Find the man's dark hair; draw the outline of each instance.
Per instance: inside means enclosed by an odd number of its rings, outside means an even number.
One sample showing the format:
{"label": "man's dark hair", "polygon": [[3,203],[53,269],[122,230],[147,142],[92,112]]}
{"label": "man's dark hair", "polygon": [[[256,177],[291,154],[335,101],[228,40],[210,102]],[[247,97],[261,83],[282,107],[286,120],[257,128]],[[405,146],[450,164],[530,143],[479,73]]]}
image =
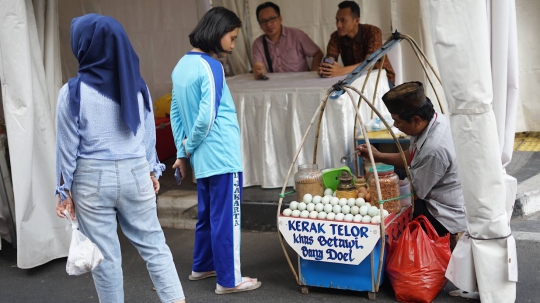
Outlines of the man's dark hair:
{"label": "man's dark hair", "polygon": [[207,53],[212,52],[216,54],[227,52],[222,48],[221,41],[223,36],[237,28],[241,27],[242,23],[241,21],[235,13],[223,7],[215,7],[208,11],[201,19],[193,31],[192,31],[189,36],[191,46],[198,48]]}
{"label": "man's dark hair", "polygon": [[280,15],[280,10],[279,6],[274,3],[270,2],[265,2],[256,7],[256,13],[257,21],[259,21],[259,13],[260,11],[269,7],[273,8],[279,17]]}
{"label": "man's dark hair", "polygon": [[344,1],[338,4],[338,8],[341,9],[350,8],[353,18],[360,17],[360,8],[358,4],[356,2],[352,1]]}
{"label": "man's dark hair", "polygon": [[409,123],[412,122],[412,118],[415,116],[419,116],[422,120],[426,121],[430,121],[433,117],[435,113],[435,111],[432,103],[429,98],[426,97],[426,101],[419,107],[415,109],[404,111],[398,114],[399,119],[409,122]]}

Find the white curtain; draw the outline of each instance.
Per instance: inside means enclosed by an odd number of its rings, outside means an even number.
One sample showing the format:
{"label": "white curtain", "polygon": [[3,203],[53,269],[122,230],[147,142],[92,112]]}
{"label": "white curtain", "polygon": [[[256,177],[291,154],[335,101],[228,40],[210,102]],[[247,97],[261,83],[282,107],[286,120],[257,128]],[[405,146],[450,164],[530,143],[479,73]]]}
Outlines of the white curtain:
{"label": "white curtain", "polygon": [[[501,158],[501,149],[506,143],[505,131],[508,126],[513,131],[515,92],[517,77],[515,72],[516,60],[515,46],[509,46],[515,39],[515,22],[513,1],[443,0],[431,0],[429,4],[431,33],[447,99],[454,142],[465,201],[470,238],[462,237],[453,254],[446,275],[456,286],[468,291],[479,290],[481,302],[514,302],[516,297],[517,261],[515,241],[511,234],[509,223],[511,214],[507,209],[508,201],[513,202],[516,193],[512,191],[511,177],[506,179]],[[493,108],[498,108],[497,119]]]}
{"label": "white curtain", "polygon": [[532,0],[515,0],[516,12],[517,34],[517,41],[519,60],[519,102],[517,106],[516,131],[520,132],[529,131],[540,131],[540,104],[538,101],[540,98],[540,92],[538,89],[538,83],[540,83],[540,47],[537,42],[540,25],[540,1]]}
{"label": "white curtain", "polygon": [[31,268],[67,254],[71,234],[65,230],[66,223],[56,216],[55,209],[56,199],[53,194],[55,185],[55,112],[56,96],[61,84],[60,79],[59,43],[57,12],[57,2],[53,0],[18,1],[14,0],[0,0],[0,54],[1,58],[0,75],[2,83],[3,104],[7,129],[15,204],[17,241],[17,266],[21,268]]}
{"label": "white curtain", "polygon": [[90,13],[97,13],[110,16],[116,19],[123,25],[136,52],[140,59],[140,65],[141,73],[149,88],[153,100],[170,93],[172,88],[171,75],[173,69],[181,57],[192,48],[189,42],[189,35],[209,7],[209,0],[113,0],[59,0],[60,41],[63,75],[63,82],[76,75],[78,64],[71,50],[70,37],[70,28],[72,19],[79,16]]}
{"label": "white curtain", "polygon": [[[517,43],[520,58],[519,67],[519,98],[516,107],[516,132],[540,131],[540,106],[537,101],[540,97],[540,92],[535,88],[540,80],[540,49],[536,42],[537,30],[540,26],[540,2],[533,0],[515,0],[516,11]],[[382,0],[378,1],[364,0],[357,0],[361,8],[361,23],[373,24],[381,28],[384,41],[395,30],[413,36],[438,71],[426,18],[428,0]],[[273,1],[280,6],[284,25],[299,28],[305,31],[326,54],[326,45],[331,34],[335,29],[335,16],[340,0],[301,0],[293,1],[278,0]],[[237,44],[244,44],[242,51],[235,50],[238,54],[233,54],[231,62],[236,74],[249,72],[251,65],[251,42],[263,33],[256,20],[255,12],[257,5],[266,1],[262,0],[213,0],[214,5],[222,5],[236,12],[245,24],[249,24],[251,31],[243,32],[239,38],[250,40],[246,42],[237,40]],[[402,43],[388,55],[396,72],[397,85],[407,81],[419,80],[428,83],[423,71],[408,43]],[[435,85],[444,108],[446,103],[442,87],[435,81]],[[427,96],[436,101],[433,91],[428,84]],[[247,15],[244,8],[248,6]]]}

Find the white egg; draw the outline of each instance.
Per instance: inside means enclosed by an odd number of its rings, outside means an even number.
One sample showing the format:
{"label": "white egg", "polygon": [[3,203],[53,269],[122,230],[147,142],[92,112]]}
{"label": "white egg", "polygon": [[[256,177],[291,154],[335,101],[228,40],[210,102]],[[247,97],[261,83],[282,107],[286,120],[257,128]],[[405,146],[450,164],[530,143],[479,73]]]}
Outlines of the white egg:
{"label": "white egg", "polygon": [[296,209],[292,211],[291,215],[294,217],[299,217],[300,215],[300,211]]}
{"label": "white egg", "polygon": [[318,212],[320,212],[324,210],[324,207],[325,205],[321,203],[315,205],[315,210]]}
{"label": "white egg", "polygon": [[321,199],[321,203],[324,204],[329,204],[332,197],[333,196],[329,195],[331,196],[327,195],[325,196]]}
{"label": "white egg", "polygon": [[307,210],[303,210],[302,212],[301,210],[300,217],[304,218],[308,218],[309,216],[309,212]]}
{"label": "white egg", "polygon": [[379,212],[379,208],[375,206],[371,206],[368,210],[368,215],[372,217],[377,216]]}
{"label": "white egg", "polygon": [[362,222],[362,220],[363,216],[359,214],[358,214],[354,216],[353,221],[354,222]]}
{"label": "white egg", "polygon": [[289,207],[291,210],[295,210],[298,209],[298,202],[296,201],[292,201],[289,206]]}
{"label": "white egg", "polygon": [[386,218],[389,214],[389,212],[385,209],[383,209],[383,218]]}
{"label": "white egg", "polygon": [[338,205],[339,201],[339,198],[335,197],[332,197],[330,201],[330,204],[333,205]]}
{"label": "white egg", "polygon": [[350,213],[350,207],[347,205],[345,205],[341,207],[341,212],[346,215]]}
{"label": "white egg", "polygon": [[380,216],[376,215],[377,216],[372,217],[371,222],[372,223],[378,224],[381,223],[381,219]]}
{"label": "white egg", "polygon": [[359,213],[359,209],[361,209],[357,206],[353,206],[351,207],[350,208],[350,213],[354,215],[360,214]]}
{"label": "white egg", "polygon": [[341,213],[341,208],[343,208],[339,205],[334,205],[332,211],[337,214]]}
{"label": "white egg", "polygon": [[347,201],[347,205],[350,207],[354,206],[356,202],[356,199],[352,198],[349,198]]}
{"label": "white egg", "polygon": [[302,211],[306,210],[307,206],[307,204],[303,202],[299,202],[301,203],[298,203],[297,209],[301,211]]}
{"label": "white egg", "polygon": [[363,205],[366,205],[368,208],[372,206],[371,205],[369,202],[367,202]]}
{"label": "white egg", "polygon": [[312,202],[312,203],[316,204],[321,203],[322,197],[318,195],[317,195],[313,197]]}
{"label": "white egg", "polygon": [[292,212],[293,211],[289,208],[288,208],[284,210],[283,213],[284,216],[291,216]]}
{"label": "white egg", "polygon": [[309,218],[310,218],[314,219],[318,217],[318,212],[316,211],[313,211],[309,212]]}
{"label": "white egg", "polygon": [[364,199],[362,198],[357,198],[355,202],[356,206],[360,207],[366,203]]}
{"label": "white egg", "polygon": [[326,219],[327,217],[327,213],[323,211],[324,212],[319,212],[317,218],[322,219]]}
{"label": "white egg", "polygon": [[359,214],[363,216],[367,215],[369,208],[368,206],[364,205],[360,207],[359,210]]}
{"label": "white egg", "polygon": [[306,210],[311,212],[312,211],[316,210],[315,209],[315,204],[311,203],[308,203],[306,207]]}
{"label": "white egg", "polygon": [[347,200],[346,198],[342,198],[338,200],[340,201],[337,203],[341,206],[347,205]]}
{"label": "white egg", "polygon": [[325,188],[324,195],[325,196],[330,195],[334,194],[333,193],[332,189],[328,188],[326,190]]}
{"label": "white egg", "polygon": [[332,196],[335,197],[336,197],[336,192],[333,192]]}
{"label": "white egg", "polygon": [[313,197],[311,194],[305,194],[303,198],[303,202],[307,204],[308,203],[310,203],[312,201]]}
{"label": "white egg", "polygon": [[368,215],[366,215],[362,217],[362,223],[371,223],[371,217]]}
{"label": "white egg", "polygon": [[333,206],[330,204],[325,204],[323,210],[327,213],[331,213],[333,209]]}
{"label": "white egg", "polygon": [[353,221],[354,216],[351,214],[346,214],[344,217],[344,221],[350,222]]}
{"label": "white egg", "polygon": [[335,220],[338,221],[343,221],[344,217],[344,214],[340,213],[335,215]]}
{"label": "white egg", "polygon": [[335,218],[335,214],[331,212],[327,213],[326,219],[329,220],[334,220]]}

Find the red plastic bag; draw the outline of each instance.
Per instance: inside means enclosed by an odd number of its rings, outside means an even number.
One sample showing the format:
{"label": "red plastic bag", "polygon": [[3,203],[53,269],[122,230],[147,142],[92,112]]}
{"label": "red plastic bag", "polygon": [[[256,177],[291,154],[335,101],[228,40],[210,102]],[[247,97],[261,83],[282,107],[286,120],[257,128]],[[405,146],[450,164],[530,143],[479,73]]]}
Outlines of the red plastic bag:
{"label": "red plastic bag", "polygon": [[[387,259],[386,270],[390,281],[393,287],[397,300],[401,302],[410,302],[429,303],[433,300],[446,284],[445,272],[451,256],[449,245],[449,235],[440,238],[431,224],[426,217],[422,215],[409,223],[400,238],[393,242]],[[427,231],[422,228],[423,224]]]}

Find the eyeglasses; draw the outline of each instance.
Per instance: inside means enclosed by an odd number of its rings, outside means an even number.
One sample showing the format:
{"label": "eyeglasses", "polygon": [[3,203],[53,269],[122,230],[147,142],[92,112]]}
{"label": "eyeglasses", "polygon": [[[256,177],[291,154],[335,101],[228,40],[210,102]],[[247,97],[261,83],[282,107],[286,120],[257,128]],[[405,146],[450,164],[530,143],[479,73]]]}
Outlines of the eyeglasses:
{"label": "eyeglasses", "polygon": [[261,26],[265,26],[270,23],[274,24],[273,23],[279,18],[279,16],[275,16],[273,17],[272,17],[268,19],[264,20],[260,20],[259,23]]}

